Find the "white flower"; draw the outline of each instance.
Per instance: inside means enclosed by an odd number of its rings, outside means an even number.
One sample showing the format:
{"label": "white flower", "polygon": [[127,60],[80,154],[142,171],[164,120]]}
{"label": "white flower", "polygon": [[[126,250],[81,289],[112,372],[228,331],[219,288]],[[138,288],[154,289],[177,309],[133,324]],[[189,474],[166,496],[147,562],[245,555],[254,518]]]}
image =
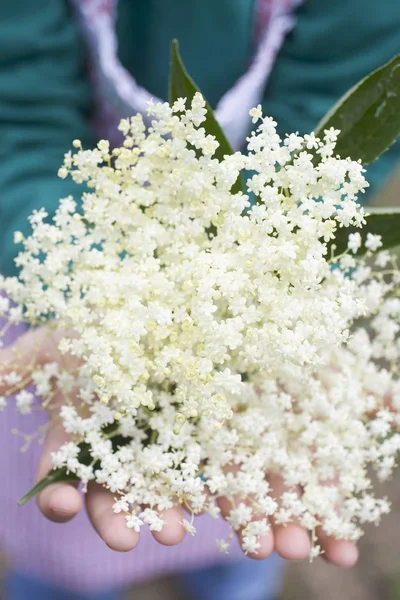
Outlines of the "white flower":
{"label": "white flower", "polygon": [[26,414],[31,412],[33,401],[34,403],[34,395],[30,392],[24,389],[15,395],[16,403],[17,407],[21,414]]}
{"label": "white flower", "polygon": [[186,98],[178,98],[174,103],[172,107],[173,112],[177,113],[182,112],[185,110],[186,102]]}
{"label": "white flower", "polygon": [[8,298],[0,296],[0,313],[5,314],[9,311],[10,306],[10,302]]}
{"label": "white flower", "polygon": [[227,519],[231,524],[234,530],[238,530],[241,527],[249,522],[252,516],[252,510],[251,506],[245,505],[242,501],[237,507],[231,510]]}
{"label": "white flower", "polygon": [[228,542],[225,540],[221,539],[217,539],[216,542],[218,552],[222,554],[228,554],[229,552],[229,542]]}
{"label": "white flower", "polygon": [[4,376],[4,382],[10,386],[14,386],[20,383],[22,378],[20,374],[14,371],[10,371],[12,372],[6,373]]}
{"label": "white flower", "polygon": [[262,118],[262,107],[260,103],[257,107],[253,108],[249,111],[249,113],[252,118],[252,122],[255,123]]}
{"label": "white flower", "polygon": [[365,243],[365,247],[370,250],[374,252],[379,248],[382,246],[382,238],[380,235],[376,235],[369,232],[368,231],[367,236]]}
{"label": "white flower", "polygon": [[24,239],[24,235],[19,231],[15,231],[13,236],[13,240],[15,244],[20,244]]}
{"label": "white flower", "polygon": [[387,251],[381,251],[376,255],[375,260],[375,265],[380,268],[384,268],[390,263],[391,259],[390,253]]}
{"label": "white flower", "polygon": [[359,249],[361,247],[362,241],[360,232],[357,232],[349,234],[348,243],[347,247],[351,252],[356,253]]}
{"label": "white flower", "polygon": [[126,518],[127,523],[127,527],[139,533],[140,531],[141,526],[143,525],[143,521],[136,515],[138,514],[132,513],[134,514],[127,515]]}
{"label": "white flower", "polygon": [[194,526],[192,522],[190,522],[185,519],[183,519],[182,524],[185,530],[193,536],[195,535],[197,531],[195,526]]}
{"label": "white flower", "polygon": [[147,507],[140,515],[144,522],[148,524],[151,531],[161,531],[164,521],[158,516],[157,512]]}
{"label": "white flower", "polygon": [[321,548],[319,545],[313,545],[310,550],[309,557],[310,563],[322,553]]}

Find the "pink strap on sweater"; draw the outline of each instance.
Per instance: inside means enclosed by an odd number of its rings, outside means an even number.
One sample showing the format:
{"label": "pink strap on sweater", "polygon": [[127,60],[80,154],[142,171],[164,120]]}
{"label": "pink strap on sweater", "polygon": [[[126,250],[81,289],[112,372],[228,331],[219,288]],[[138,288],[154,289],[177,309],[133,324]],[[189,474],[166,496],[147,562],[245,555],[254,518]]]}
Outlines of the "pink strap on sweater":
{"label": "pink strap on sweater", "polygon": [[[97,120],[101,135],[113,140],[117,131],[116,126],[121,118],[139,112],[145,115],[147,102],[152,98],[158,100],[136,82],[135,78],[122,66],[118,58],[115,25],[117,0],[72,0],[78,15],[88,46],[92,76],[97,104]],[[243,144],[250,128],[249,110],[260,102],[277,54],[287,34],[292,28],[294,24],[293,12],[302,0],[258,0],[255,7],[254,32],[256,49],[250,67],[220,100],[215,109],[216,116],[234,149],[240,148]]]}

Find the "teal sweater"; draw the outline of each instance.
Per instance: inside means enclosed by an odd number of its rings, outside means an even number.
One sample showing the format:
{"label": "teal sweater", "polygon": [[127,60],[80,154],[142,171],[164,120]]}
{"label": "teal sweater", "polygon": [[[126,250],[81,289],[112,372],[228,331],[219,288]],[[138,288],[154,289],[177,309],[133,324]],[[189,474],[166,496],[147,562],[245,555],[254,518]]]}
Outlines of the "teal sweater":
{"label": "teal sweater", "polygon": [[[76,193],[75,184],[56,177],[64,152],[70,148],[72,139],[79,137],[87,147],[96,141],[90,120],[92,98],[84,67],[85,55],[77,26],[65,0],[15,0],[0,3],[0,129],[2,141],[0,148],[0,268],[6,274],[14,273],[12,234],[14,230],[28,231],[27,218],[34,208],[45,207],[51,215],[61,197]],[[263,110],[277,119],[281,133],[293,131],[307,132],[311,130],[334,102],[359,79],[400,51],[400,0],[381,0],[377,11],[377,0],[308,0],[298,11],[296,27],[287,37],[279,54],[265,93]],[[190,71],[211,103],[215,104],[245,70],[251,58],[254,0],[120,0],[117,26],[120,60],[142,85],[157,96],[166,97],[169,43],[174,36],[180,40],[183,57]],[[369,177],[373,188],[381,183],[400,158],[400,147],[397,143],[381,160],[370,168]]]}

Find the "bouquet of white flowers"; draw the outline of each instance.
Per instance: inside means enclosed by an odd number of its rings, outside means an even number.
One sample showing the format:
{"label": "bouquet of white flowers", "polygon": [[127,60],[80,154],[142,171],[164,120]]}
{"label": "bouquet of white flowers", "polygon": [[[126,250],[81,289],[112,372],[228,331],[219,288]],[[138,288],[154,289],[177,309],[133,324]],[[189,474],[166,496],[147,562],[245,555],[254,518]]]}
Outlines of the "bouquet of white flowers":
{"label": "bouquet of white flowers", "polygon": [[[270,518],[280,525],[295,521],[313,533],[317,527],[339,539],[358,540],[363,522],[377,522],[389,509],[389,502],[373,495],[370,465],[383,480],[392,473],[400,445],[400,385],[398,380],[400,309],[400,273],[388,247],[400,243],[398,214],[367,216],[356,200],[367,186],[362,161],[347,158],[346,137],[357,148],[354,127],[336,128],[368,88],[391,69],[399,71],[399,58],[366,80],[329,115],[317,134],[278,136],[275,122],[256,108],[250,112],[255,127],[244,152],[231,152],[204,99],[185,72],[174,45],[170,103],[148,105],[151,127],[147,130],[140,115],[121,121],[122,146],[112,149],[104,139],[91,151],[74,140],[75,151],[67,153],[58,175],[87,185],[80,204],[71,197],[62,199],[51,223],[42,209],[30,216],[32,233],[28,238],[16,231],[14,240],[24,246],[16,259],[20,276],[1,280],[0,311],[9,323],[23,322],[46,326],[35,360],[22,362],[17,349],[1,375],[23,413],[31,412],[35,394],[25,389],[29,381],[52,418],[59,418],[70,440],[52,455],[54,469],[21,502],[51,483],[65,479],[99,482],[115,495],[114,511],[126,513],[126,526],[138,531],[145,522],[154,532],[163,528],[162,511],[181,503],[192,516],[205,511],[216,517],[222,506],[233,531],[239,531],[244,552],[256,554],[260,537],[268,531]],[[56,363],[38,359],[51,342],[60,358]],[[272,477],[279,476],[284,484],[279,491],[271,486]],[[182,522],[188,532],[196,533],[192,517]],[[226,551],[230,540],[217,540],[220,550]],[[311,556],[321,550],[315,541]]]}

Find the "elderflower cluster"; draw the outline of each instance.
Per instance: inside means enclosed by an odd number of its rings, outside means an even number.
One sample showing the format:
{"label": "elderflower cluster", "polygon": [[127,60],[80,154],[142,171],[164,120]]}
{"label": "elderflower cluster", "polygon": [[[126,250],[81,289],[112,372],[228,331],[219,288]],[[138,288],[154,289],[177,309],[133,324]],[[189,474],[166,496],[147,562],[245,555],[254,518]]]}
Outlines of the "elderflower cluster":
{"label": "elderflower cluster", "polygon": [[[163,527],[162,511],[181,502],[194,514],[204,511],[218,517],[218,498],[227,497],[233,504],[227,519],[233,531],[240,531],[244,552],[255,553],[272,520],[283,525],[295,520],[312,532],[320,524],[329,535],[356,540],[361,533],[360,524],[377,520],[388,511],[388,501],[373,496],[368,466],[372,464],[383,479],[391,473],[400,444],[399,426],[400,388],[397,379],[400,302],[397,298],[399,279],[394,259],[384,251],[371,258],[382,242],[377,235],[366,237],[367,261],[356,255],[364,239],[357,233],[350,236],[347,252],[335,258],[327,248],[339,227],[363,225],[365,217],[356,197],[367,186],[360,163],[334,156],[338,131],[328,130],[323,139],[292,134],[281,140],[272,119],[262,117],[259,107],[250,112],[257,127],[248,140],[247,152],[218,158],[218,143],[203,127],[206,114],[204,99],[197,93],[188,109],[184,103],[148,105],[152,126],[146,131],[141,115],[120,122],[124,145],[112,150],[104,139],[94,150],[85,150],[75,141],[76,152],[67,154],[59,174],[87,187],[80,206],[70,197],[62,200],[51,223],[43,209],[31,215],[32,235],[25,238],[18,232],[14,238],[24,246],[17,259],[19,278],[4,279],[1,287],[17,305],[2,303],[0,311],[14,321],[23,319],[34,326],[51,321],[61,362],[32,366],[35,389],[49,407],[54,389],[62,392],[61,421],[72,439],[53,455],[53,466],[76,474],[85,485],[93,479],[116,495],[115,512],[126,512],[127,526],[137,530],[145,524],[157,532]],[[19,391],[16,402],[21,412],[30,412],[33,393]],[[238,179],[247,176],[246,193],[237,189]],[[229,540],[217,540],[220,551],[227,551]],[[184,521],[188,533],[195,534],[194,522]],[[271,484],[279,476],[280,486]]]}

